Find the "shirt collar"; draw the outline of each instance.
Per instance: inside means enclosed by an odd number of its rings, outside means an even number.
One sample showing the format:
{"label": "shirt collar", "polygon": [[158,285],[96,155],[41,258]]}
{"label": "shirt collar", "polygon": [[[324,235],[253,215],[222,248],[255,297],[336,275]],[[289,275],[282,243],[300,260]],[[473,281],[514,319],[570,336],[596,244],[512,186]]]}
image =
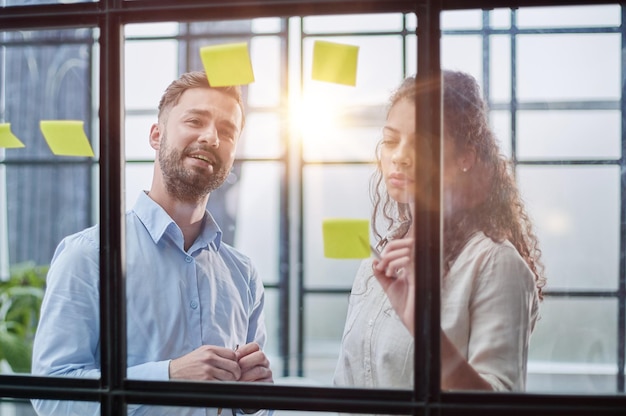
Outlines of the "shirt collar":
{"label": "shirt collar", "polygon": [[[165,234],[175,232],[167,230],[175,230],[182,240],[182,233],[179,227],[162,207],[148,196],[146,191],[142,191],[138,197],[133,209],[133,211],[149,233],[155,243],[158,243]],[[222,232],[208,210],[206,209],[201,232],[193,246],[198,247],[198,246],[205,247],[212,245],[218,251],[221,244]]]}

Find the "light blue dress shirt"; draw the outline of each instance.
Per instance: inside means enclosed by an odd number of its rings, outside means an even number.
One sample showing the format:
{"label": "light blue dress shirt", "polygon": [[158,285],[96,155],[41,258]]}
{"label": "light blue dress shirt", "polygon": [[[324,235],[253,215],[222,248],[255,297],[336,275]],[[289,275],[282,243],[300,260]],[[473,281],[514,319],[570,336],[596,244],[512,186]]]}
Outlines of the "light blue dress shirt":
{"label": "light blue dress shirt", "polygon": [[[222,241],[220,229],[207,210],[201,233],[188,251],[184,251],[184,242],[181,230],[164,210],[142,191],[133,209],[126,214],[127,377],[131,379],[152,380],[168,380],[169,362],[204,345],[216,345],[230,348],[255,341],[263,348],[266,338],[263,309],[264,293],[262,282],[249,258]],[[41,316],[34,343],[32,373],[36,375],[93,378],[100,378],[99,271],[99,227],[95,226],[65,238],[56,249],[47,278],[47,286],[41,310]],[[32,400],[39,415],[99,415],[99,405],[87,402],[77,402]],[[200,415],[215,414],[215,409],[155,407],[129,405],[129,415]],[[230,412],[224,409],[223,416]]]}

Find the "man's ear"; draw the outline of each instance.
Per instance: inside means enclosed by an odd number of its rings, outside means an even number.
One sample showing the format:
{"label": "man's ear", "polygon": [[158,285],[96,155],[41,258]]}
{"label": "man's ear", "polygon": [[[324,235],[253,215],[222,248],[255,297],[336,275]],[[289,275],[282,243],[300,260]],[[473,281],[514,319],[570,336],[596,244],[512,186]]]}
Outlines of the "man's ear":
{"label": "man's ear", "polygon": [[150,145],[154,150],[159,150],[162,135],[161,132],[161,128],[159,124],[155,123],[151,126],[149,139]]}

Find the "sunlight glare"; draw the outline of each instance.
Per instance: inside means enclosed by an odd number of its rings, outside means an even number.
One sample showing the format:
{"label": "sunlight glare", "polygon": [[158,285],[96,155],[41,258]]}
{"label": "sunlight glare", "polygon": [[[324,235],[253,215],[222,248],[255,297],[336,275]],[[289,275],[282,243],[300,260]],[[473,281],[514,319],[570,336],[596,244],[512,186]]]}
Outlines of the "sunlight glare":
{"label": "sunlight glare", "polygon": [[319,92],[308,90],[302,97],[293,99],[290,106],[290,119],[292,124],[292,128],[296,130],[303,141],[314,140],[323,140],[330,132],[335,130],[338,126],[338,117],[340,113],[339,109],[332,101],[332,97]]}

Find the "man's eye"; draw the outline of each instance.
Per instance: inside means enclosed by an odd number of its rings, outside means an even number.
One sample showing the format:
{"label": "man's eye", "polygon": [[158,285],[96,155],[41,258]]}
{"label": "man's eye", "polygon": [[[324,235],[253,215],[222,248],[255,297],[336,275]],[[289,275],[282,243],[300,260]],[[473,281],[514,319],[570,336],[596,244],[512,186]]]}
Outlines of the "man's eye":
{"label": "man's eye", "polygon": [[230,131],[222,131],[218,133],[221,140],[234,141],[235,137],[234,133]]}

